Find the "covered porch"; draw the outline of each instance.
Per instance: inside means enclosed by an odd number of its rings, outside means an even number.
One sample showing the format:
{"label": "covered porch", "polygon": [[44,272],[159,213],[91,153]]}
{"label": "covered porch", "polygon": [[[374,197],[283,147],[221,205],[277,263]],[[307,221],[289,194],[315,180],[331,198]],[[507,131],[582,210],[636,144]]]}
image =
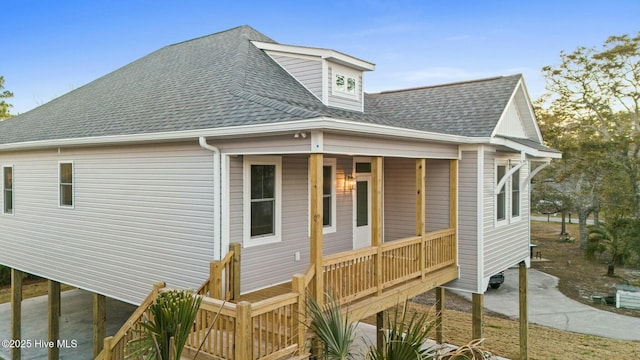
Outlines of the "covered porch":
{"label": "covered porch", "polygon": [[[409,298],[458,278],[457,253],[457,193],[458,159],[446,160],[447,183],[438,185],[447,189],[446,223],[442,229],[426,232],[427,159],[402,160],[404,164],[412,163],[413,185],[409,190],[413,195],[414,211],[410,219],[413,235],[385,241],[383,237],[385,200],[384,195],[384,156],[367,157],[370,166],[365,177],[354,176],[354,197],[359,191],[368,195],[366,220],[358,221],[358,202],[354,199],[354,225],[367,223],[369,243],[366,247],[354,245],[354,249],[327,254],[323,253],[325,203],[324,188],[324,153],[311,153],[308,160],[309,218],[309,262],[305,270],[290,277],[290,281],[282,282],[253,291],[240,292],[245,249],[238,243],[231,243],[225,258],[211,263],[209,277],[197,291],[204,298],[186,349],[192,357],[200,348],[199,359],[280,359],[296,355],[306,359],[308,352],[305,306],[308,295],[314,296],[320,304],[325,301],[325,294],[332,294],[343,305],[347,305],[351,320],[356,320],[376,314]],[[115,337],[105,339],[105,349],[110,349],[103,359],[120,359],[114,354],[121,353],[131,332],[123,328]],[[127,323],[133,328],[144,318],[147,306],[153,302],[163,285],[158,285],[143,304]],[[366,193],[357,186],[367,186]],[[367,184],[357,184],[364,178]],[[387,234],[394,232],[388,228]]]}

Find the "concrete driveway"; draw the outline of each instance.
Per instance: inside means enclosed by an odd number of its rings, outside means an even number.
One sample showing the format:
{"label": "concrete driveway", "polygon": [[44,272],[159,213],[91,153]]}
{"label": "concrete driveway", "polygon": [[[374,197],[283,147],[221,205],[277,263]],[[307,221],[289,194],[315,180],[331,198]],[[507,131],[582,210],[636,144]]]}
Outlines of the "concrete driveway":
{"label": "concrete driveway", "polygon": [[[69,290],[61,293],[60,339],[67,340],[68,347],[60,349],[60,359],[69,360],[86,360],[92,358],[92,293],[80,290]],[[48,350],[44,345],[48,338],[48,299],[46,295],[34,298],[23,300],[22,305],[22,340],[31,340],[29,348],[22,348],[22,360],[31,359],[47,359]],[[107,298],[107,336],[115,334],[136,308],[135,306],[115,300]],[[10,303],[0,304],[0,340],[10,339]],[[10,349],[3,343],[0,347],[0,359],[10,359]]]}
{"label": "concrete driveway", "polygon": [[[640,341],[640,318],[625,316],[597,309],[573,300],[563,295],[557,288],[558,278],[534,269],[529,269],[528,300],[529,304],[529,322],[562,330],[624,340],[631,340]],[[505,273],[505,283],[497,290],[491,289],[486,292],[484,302],[485,308],[491,311],[509,316],[514,319],[519,319],[518,269],[507,269]],[[470,293],[458,293],[468,299],[472,299]]]}

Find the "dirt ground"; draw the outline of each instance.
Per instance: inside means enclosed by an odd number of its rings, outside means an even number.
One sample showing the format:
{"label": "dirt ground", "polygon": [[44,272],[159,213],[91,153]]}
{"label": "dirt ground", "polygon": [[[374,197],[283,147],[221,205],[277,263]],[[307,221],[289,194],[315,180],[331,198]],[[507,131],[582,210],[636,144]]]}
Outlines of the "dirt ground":
{"label": "dirt ground", "polygon": [[546,261],[532,262],[532,267],[536,269],[555,276],[559,278],[559,290],[568,297],[600,309],[630,316],[640,317],[640,310],[617,309],[612,305],[603,304],[599,305],[594,304],[591,297],[593,295],[608,296],[615,295],[615,284],[640,282],[640,269],[635,269],[616,267],[614,277],[607,276],[607,264],[604,259],[589,260],[584,257],[577,241],[578,233],[578,224],[566,224],[569,235],[577,239],[573,242],[560,241],[560,223],[532,222],[532,230],[531,243],[539,245],[536,250],[541,252],[542,257]]}
{"label": "dirt ground", "polygon": [[[607,264],[602,260],[588,260],[584,258],[577,242],[572,243],[559,241],[560,223],[532,222],[532,243],[537,244],[540,252],[545,261],[532,262],[532,267],[558,277],[560,290],[568,297],[600,309],[640,318],[640,310],[618,309],[613,306],[604,304],[598,305],[592,303],[591,295],[595,294],[605,296],[615,293],[614,284],[640,281],[640,270],[617,267],[615,277],[606,276]],[[589,335],[567,332],[531,324],[529,328],[529,359],[640,359],[640,342],[615,340]],[[484,311],[485,321],[483,332],[486,339],[483,346],[498,355],[513,359],[519,359],[519,323],[502,315]],[[446,342],[461,346],[471,340],[471,302],[450,292],[446,292],[445,301],[444,337]],[[412,299],[412,307],[419,312],[432,311],[435,300],[435,292],[431,291]],[[568,230],[570,234],[576,236],[578,232],[578,225],[569,223]],[[373,324],[374,319],[366,319]]]}
{"label": "dirt ground", "polygon": [[[640,317],[640,310],[617,309],[613,306],[605,305],[594,305],[591,299],[591,294],[609,295],[615,291],[612,287],[617,283],[627,281],[634,282],[640,280],[640,270],[632,269],[616,268],[616,277],[606,277],[606,264],[601,260],[586,260],[581,254],[578,243],[559,242],[560,225],[556,223],[532,222],[532,243],[538,244],[538,249],[546,261],[533,262],[531,266],[560,278],[559,287],[566,296],[604,310]],[[640,342],[614,340],[593,336],[562,331],[531,324],[529,328],[529,359],[640,359]],[[498,355],[513,359],[519,359],[519,323],[496,313],[485,312],[483,333],[486,339],[484,347]],[[444,332],[445,342],[458,345],[467,344],[471,339],[471,303],[465,299],[447,291],[445,298]],[[434,290],[412,299],[411,307],[416,311],[423,312],[431,311],[435,300]],[[46,294],[46,282],[25,284],[25,297]],[[10,287],[0,288],[0,303],[10,301]],[[578,234],[577,225],[569,225],[568,229],[571,234]],[[375,318],[368,318],[365,322],[375,324]]]}

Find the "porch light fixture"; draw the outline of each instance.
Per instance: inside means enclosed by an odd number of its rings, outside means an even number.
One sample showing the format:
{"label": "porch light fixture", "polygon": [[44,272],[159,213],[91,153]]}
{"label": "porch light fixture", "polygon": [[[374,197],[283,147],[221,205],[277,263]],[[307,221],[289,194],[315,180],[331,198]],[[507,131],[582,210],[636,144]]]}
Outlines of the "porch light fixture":
{"label": "porch light fixture", "polygon": [[355,178],[351,175],[347,175],[345,176],[344,185],[344,192],[349,191],[349,192],[353,191],[353,190],[355,186]]}
{"label": "porch light fixture", "polygon": [[297,139],[301,138],[303,139],[307,138],[307,133],[303,132],[297,132],[294,134],[294,138]]}

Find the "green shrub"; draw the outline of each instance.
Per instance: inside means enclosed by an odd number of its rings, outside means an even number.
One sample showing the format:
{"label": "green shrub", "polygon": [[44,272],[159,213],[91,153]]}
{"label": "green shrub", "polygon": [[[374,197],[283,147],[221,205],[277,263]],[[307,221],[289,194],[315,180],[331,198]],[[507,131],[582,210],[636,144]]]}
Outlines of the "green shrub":
{"label": "green shrub", "polygon": [[320,305],[312,295],[308,296],[307,311],[311,320],[309,327],[321,343],[323,359],[330,360],[347,360],[356,358],[353,348],[357,323],[351,323],[347,314],[343,316],[341,310],[339,302],[332,296],[327,296],[327,301],[325,305]]}
{"label": "green shrub", "polygon": [[[203,299],[189,291],[181,290],[173,290],[160,293],[154,303],[149,307],[150,317],[146,322],[141,323],[142,329],[136,331],[136,337],[127,344],[127,359],[148,359],[167,360],[180,359],[182,351],[187,341],[202,300]],[[174,353],[170,355],[170,345],[172,337],[174,342]]]}
{"label": "green shrub", "polygon": [[429,333],[434,327],[436,323],[434,319],[429,318],[429,312],[420,315],[414,311],[410,318],[408,315],[409,307],[409,301],[405,300],[404,306],[396,305],[393,318],[389,318],[384,337],[384,344],[380,350],[377,346],[371,346],[366,358],[369,360],[405,360],[409,359],[424,360],[428,360],[435,359],[436,352],[433,348],[427,347],[423,347],[424,342],[426,341]]}
{"label": "green shrub", "polygon": [[[7,286],[11,284],[11,268],[6,266],[0,265],[0,286]],[[25,274],[24,280],[25,279],[37,279],[40,277],[30,274]]]}
{"label": "green shrub", "polygon": [[4,266],[0,265],[0,286],[10,285],[11,283],[11,268]]}

